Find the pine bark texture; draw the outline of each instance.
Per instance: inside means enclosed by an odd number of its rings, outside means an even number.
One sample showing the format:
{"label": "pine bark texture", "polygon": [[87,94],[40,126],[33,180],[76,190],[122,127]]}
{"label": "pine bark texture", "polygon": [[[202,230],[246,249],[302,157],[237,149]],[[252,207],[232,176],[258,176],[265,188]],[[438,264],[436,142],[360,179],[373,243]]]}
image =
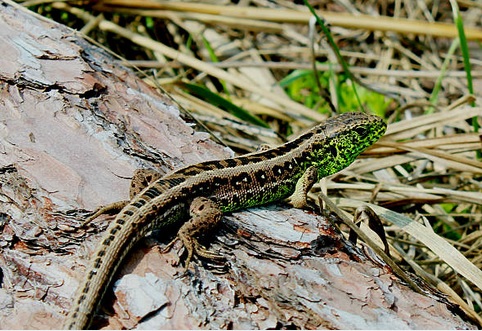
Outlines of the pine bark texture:
{"label": "pine bark texture", "polygon": [[[136,168],[151,168],[164,173],[188,164],[232,156],[228,150],[212,142],[206,133],[195,132],[172,101],[148,86],[131,71],[118,64],[102,50],[93,46],[66,27],[36,16],[5,1],[0,1],[0,259],[0,328],[5,329],[59,329],[72,302],[73,296],[102,232],[113,217],[101,217],[84,229],[80,225],[88,213],[99,206],[127,198],[130,178]],[[366,250],[351,246],[324,217],[299,210],[286,208],[280,204],[226,215],[218,231],[207,240],[211,249],[226,257],[225,263],[196,260],[184,276],[180,245],[163,254],[158,248],[173,238],[164,232],[147,238],[133,250],[117,275],[93,324],[94,328],[261,329],[269,328],[388,329],[476,329],[456,308],[436,292],[421,296],[407,287],[381,262],[367,257]]]}

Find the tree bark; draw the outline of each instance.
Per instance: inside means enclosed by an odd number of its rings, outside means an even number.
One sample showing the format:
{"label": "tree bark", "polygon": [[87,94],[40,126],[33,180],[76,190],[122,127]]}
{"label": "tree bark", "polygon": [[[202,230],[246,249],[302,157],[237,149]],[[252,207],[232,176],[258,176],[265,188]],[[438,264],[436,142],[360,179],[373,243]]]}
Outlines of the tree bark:
{"label": "tree bark", "polygon": [[[32,14],[7,1],[0,2],[0,93],[0,268],[0,328],[53,329],[60,327],[88,262],[103,231],[112,217],[102,217],[83,229],[81,224],[88,212],[99,206],[127,198],[130,178],[136,168],[149,168],[164,173],[188,164],[232,156],[230,152],[210,140],[207,134],[194,131],[170,99],[146,85],[129,70],[115,63],[112,58],[65,27]],[[454,306],[433,290],[422,296],[406,286],[381,262],[368,257],[363,250],[348,243],[324,216],[289,208],[279,204],[226,215],[218,231],[208,240],[210,249],[226,257],[226,262],[195,260],[185,275],[179,245],[162,254],[157,247],[168,242],[175,235],[155,234],[138,245],[128,257],[107,294],[93,324],[94,328],[225,328],[246,329],[279,328],[381,329],[407,328],[414,329],[475,328]]]}

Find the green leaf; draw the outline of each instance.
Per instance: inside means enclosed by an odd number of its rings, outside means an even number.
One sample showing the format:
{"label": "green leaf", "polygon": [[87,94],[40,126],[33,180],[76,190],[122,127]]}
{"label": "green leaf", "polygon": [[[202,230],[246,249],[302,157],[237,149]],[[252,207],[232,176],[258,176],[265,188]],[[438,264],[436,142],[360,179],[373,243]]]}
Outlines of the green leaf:
{"label": "green leaf", "polygon": [[250,113],[246,110],[240,107],[235,105],[226,99],[211,91],[203,87],[193,84],[186,83],[182,83],[182,87],[184,87],[190,93],[207,102],[220,108],[225,110],[240,119],[255,125],[261,126],[269,129],[269,125],[258,117]]}

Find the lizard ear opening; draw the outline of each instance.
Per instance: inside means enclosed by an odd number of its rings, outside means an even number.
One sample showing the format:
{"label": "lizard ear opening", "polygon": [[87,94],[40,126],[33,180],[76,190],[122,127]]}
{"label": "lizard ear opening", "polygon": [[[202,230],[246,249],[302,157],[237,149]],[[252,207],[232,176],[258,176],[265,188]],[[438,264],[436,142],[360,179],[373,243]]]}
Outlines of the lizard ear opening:
{"label": "lizard ear opening", "polygon": [[360,136],[364,136],[367,135],[367,129],[365,127],[361,126],[359,128],[358,126],[355,130]]}
{"label": "lizard ear opening", "polygon": [[334,146],[330,146],[329,149],[329,151],[334,158],[336,158],[338,155],[338,151],[336,147]]}

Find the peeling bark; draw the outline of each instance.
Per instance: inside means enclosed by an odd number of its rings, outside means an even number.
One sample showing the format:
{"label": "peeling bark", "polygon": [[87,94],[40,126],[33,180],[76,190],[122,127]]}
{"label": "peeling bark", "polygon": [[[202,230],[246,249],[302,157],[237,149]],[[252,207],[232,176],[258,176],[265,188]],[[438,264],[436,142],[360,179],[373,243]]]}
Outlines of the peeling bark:
{"label": "peeling bark", "polygon": [[[157,93],[99,49],[91,45],[67,28],[37,17],[6,2],[0,2],[0,121],[0,328],[51,329],[59,328],[96,244],[110,217],[102,217],[84,229],[80,225],[88,212],[100,205],[127,198],[130,177],[137,167],[156,169],[163,173],[188,164],[231,156],[229,152],[210,141],[207,134],[195,132],[168,98]],[[275,205],[227,215],[213,238],[207,238],[211,249],[226,257],[226,263],[196,260],[184,276],[179,244],[163,255],[157,247],[172,238],[163,233],[149,237],[134,249],[122,267],[103,302],[104,311],[98,313],[94,327],[123,328],[224,328],[247,329],[274,328],[412,329],[477,328],[455,313],[456,307],[434,292],[423,297],[406,286],[382,263],[368,258],[363,251],[347,242],[323,216]]]}

